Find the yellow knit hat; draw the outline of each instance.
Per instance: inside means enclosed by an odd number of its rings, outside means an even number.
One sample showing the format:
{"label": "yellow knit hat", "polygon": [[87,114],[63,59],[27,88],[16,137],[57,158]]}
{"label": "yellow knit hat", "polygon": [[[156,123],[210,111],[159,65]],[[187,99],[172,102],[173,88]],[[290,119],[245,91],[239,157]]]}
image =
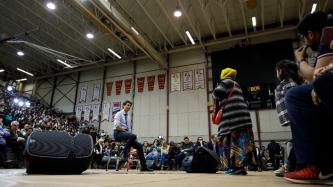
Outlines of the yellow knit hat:
{"label": "yellow knit hat", "polygon": [[226,68],[222,70],[220,75],[220,79],[223,79],[227,77],[230,77],[235,79],[237,74],[237,70],[230,68]]}

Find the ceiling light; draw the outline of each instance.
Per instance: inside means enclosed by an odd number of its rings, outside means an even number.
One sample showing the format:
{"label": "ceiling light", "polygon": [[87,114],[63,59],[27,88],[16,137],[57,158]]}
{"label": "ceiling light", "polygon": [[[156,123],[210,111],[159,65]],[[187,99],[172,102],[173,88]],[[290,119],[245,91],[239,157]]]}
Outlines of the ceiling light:
{"label": "ceiling light", "polygon": [[252,17],[252,23],[253,27],[256,27],[256,17]]}
{"label": "ceiling light", "polygon": [[8,91],[12,91],[13,89],[13,87],[12,86],[8,86],[7,89]]}
{"label": "ceiling light", "polygon": [[109,51],[119,59],[121,59],[121,56],[119,55],[111,49],[109,47],[108,50]]}
{"label": "ceiling light", "polygon": [[138,35],[139,35],[138,31],[133,27],[131,27],[132,30]]}
{"label": "ceiling light", "polygon": [[20,101],[16,98],[15,97],[13,101],[15,102],[13,103],[18,103]]}
{"label": "ceiling light", "polygon": [[20,79],[16,80],[16,82],[20,82],[28,80],[25,78]]}
{"label": "ceiling light", "polygon": [[31,76],[35,76],[33,74],[19,68],[17,68],[17,70],[27,74]]}
{"label": "ceiling light", "polygon": [[94,37],[95,36],[91,33],[87,33],[86,36],[88,39],[93,39]]}
{"label": "ceiling light", "polygon": [[195,43],[189,31],[186,31],[186,34],[190,41],[191,41],[192,45],[195,45]]}
{"label": "ceiling light", "polygon": [[49,2],[46,4],[47,8],[52,10],[56,9],[56,5],[52,2]]}
{"label": "ceiling light", "polygon": [[59,59],[57,59],[57,61],[69,68],[72,68],[72,66],[66,63],[66,62]]}
{"label": "ceiling light", "polygon": [[28,101],[25,103],[26,107],[30,107],[30,105],[31,105],[29,101]]}
{"label": "ceiling light", "polygon": [[17,54],[19,56],[24,56],[24,52],[22,51],[18,51]]}
{"label": "ceiling light", "polygon": [[179,8],[176,8],[175,12],[174,10],[174,16],[177,17],[177,18],[182,16],[182,13]]}
{"label": "ceiling light", "polygon": [[0,73],[6,71],[4,69],[0,69]]}
{"label": "ceiling light", "polygon": [[312,5],[311,14],[315,12],[317,5],[317,3],[315,3]]}

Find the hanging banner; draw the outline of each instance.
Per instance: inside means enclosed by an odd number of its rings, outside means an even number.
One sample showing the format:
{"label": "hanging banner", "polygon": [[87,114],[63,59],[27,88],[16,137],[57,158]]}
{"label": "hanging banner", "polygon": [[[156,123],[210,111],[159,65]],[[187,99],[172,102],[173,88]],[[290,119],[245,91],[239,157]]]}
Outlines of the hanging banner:
{"label": "hanging banner", "polygon": [[120,95],[122,86],[122,82],[124,82],[122,80],[118,80],[117,82],[116,80],[116,95]]}
{"label": "hanging banner", "polygon": [[159,74],[158,77],[159,89],[164,89],[165,81],[165,76],[167,75],[163,74]]}
{"label": "hanging banner", "polygon": [[102,112],[103,112],[102,121],[107,120],[108,121],[109,120],[110,110],[110,103],[103,103]]}
{"label": "hanging banner", "polygon": [[87,85],[85,85],[80,88],[80,92],[79,103],[84,102],[86,102],[87,90]]}
{"label": "hanging banner", "polygon": [[76,106],[76,111],[75,109],[76,116],[76,118],[79,122],[81,119],[82,111],[83,107],[81,106]]}
{"label": "hanging banner", "polygon": [[201,89],[205,88],[205,82],[204,69],[196,69],[194,75],[195,85],[195,89]]}
{"label": "hanging banner", "polygon": [[100,83],[96,83],[95,85],[94,83],[93,91],[92,102],[97,101],[99,101],[100,97],[101,84]]}
{"label": "hanging banner", "polygon": [[181,85],[180,73],[172,73],[171,76],[171,92],[180,91]]}
{"label": "hanging banner", "polygon": [[121,110],[121,102],[113,102],[112,107],[112,123],[114,120],[115,114]]}
{"label": "hanging banner", "polygon": [[126,79],[125,82],[125,94],[129,94],[131,91],[131,87],[132,79]]}
{"label": "hanging banner", "polygon": [[91,105],[93,106],[92,110],[93,112],[92,121],[98,121],[99,109],[99,104],[94,104],[96,105]]}
{"label": "hanging banner", "polygon": [[154,90],[155,76],[154,74],[153,76],[149,76],[147,77],[148,87],[148,91],[153,91]]}
{"label": "hanging banner", "polygon": [[144,88],[145,77],[139,77],[137,78],[138,92],[143,92]]}
{"label": "hanging banner", "polygon": [[111,96],[112,90],[112,88],[113,82],[107,82],[106,84],[107,96]]}
{"label": "hanging banner", "polygon": [[85,107],[84,105],[84,121],[89,121],[90,114],[90,110],[91,106],[90,105],[86,105]]}
{"label": "hanging banner", "polygon": [[193,88],[193,72],[192,70],[190,71],[185,71],[181,74],[183,74],[183,90],[192,90]]}

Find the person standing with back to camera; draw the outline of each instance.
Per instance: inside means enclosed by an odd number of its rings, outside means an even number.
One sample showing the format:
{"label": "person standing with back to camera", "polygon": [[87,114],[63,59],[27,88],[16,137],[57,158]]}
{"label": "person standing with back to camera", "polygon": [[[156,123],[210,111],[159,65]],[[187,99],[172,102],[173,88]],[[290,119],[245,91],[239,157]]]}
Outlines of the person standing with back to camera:
{"label": "person standing with back to camera", "polygon": [[237,72],[235,69],[230,68],[226,68],[221,71],[220,78],[221,80],[217,87],[214,90],[213,95],[218,102],[218,104],[222,110],[222,119],[218,123],[218,135],[220,138],[220,153],[222,153],[222,159],[223,167],[227,168],[226,175],[247,175],[245,168],[247,160],[246,159],[247,154],[255,150],[254,147],[254,141],[252,129],[252,124],[247,104],[245,103],[241,88],[239,84],[235,80]]}
{"label": "person standing with back to camera", "polygon": [[[141,165],[140,171],[152,171],[151,169],[147,168],[146,161],[144,156],[143,149],[142,145],[137,141],[137,137],[136,135],[132,133],[132,127],[130,118],[128,114],[132,106],[132,102],[127,100],[123,103],[123,109],[120,111],[116,113],[114,120],[114,138],[118,141],[126,142],[124,151],[121,154],[121,158],[122,158],[121,162],[123,163],[127,161],[128,153],[131,147],[137,149],[138,154]],[[117,169],[115,170],[119,170],[120,163]]]}

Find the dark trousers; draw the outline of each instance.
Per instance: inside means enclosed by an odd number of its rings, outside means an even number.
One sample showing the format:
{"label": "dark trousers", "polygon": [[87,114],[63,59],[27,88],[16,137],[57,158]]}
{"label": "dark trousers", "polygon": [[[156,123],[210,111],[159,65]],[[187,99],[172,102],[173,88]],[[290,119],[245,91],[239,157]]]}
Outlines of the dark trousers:
{"label": "dark trousers", "polygon": [[137,151],[141,165],[142,169],[146,167],[146,162],[143,151],[143,146],[137,140],[137,136],[127,131],[119,132],[121,131],[114,131],[114,137],[116,140],[117,141],[121,141],[126,143],[124,151],[124,156],[128,155],[128,153],[131,147],[132,147],[138,150]]}
{"label": "dark trousers", "polygon": [[316,93],[320,100],[321,107],[325,116],[323,124],[321,124],[323,129],[321,132],[320,137],[321,137],[320,142],[321,157],[319,158],[323,161],[321,167],[324,169],[330,169],[330,171],[333,167],[333,162],[332,157],[329,150],[331,150],[332,145],[332,141],[333,123],[333,72],[329,72],[320,76],[313,82],[313,86]]}
{"label": "dark trousers", "polygon": [[0,145],[0,166],[2,166],[4,161],[8,160],[7,159],[7,155],[6,157],[7,148],[6,145]]}
{"label": "dark trousers", "polygon": [[329,156],[329,147],[327,143],[332,142],[327,140],[327,132],[333,132],[329,130],[329,125],[333,126],[327,121],[329,117],[327,113],[323,109],[321,106],[315,106],[312,101],[311,96],[311,92],[313,88],[312,84],[308,85],[304,85],[293,88],[288,91],[286,95],[286,105],[288,113],[291,123],[291,128],[294,146],[295,153],[298,166],[310,165],[323,166],[324,164],[331,165],[332,161],[328,159],[323,159],[325,154]]}

